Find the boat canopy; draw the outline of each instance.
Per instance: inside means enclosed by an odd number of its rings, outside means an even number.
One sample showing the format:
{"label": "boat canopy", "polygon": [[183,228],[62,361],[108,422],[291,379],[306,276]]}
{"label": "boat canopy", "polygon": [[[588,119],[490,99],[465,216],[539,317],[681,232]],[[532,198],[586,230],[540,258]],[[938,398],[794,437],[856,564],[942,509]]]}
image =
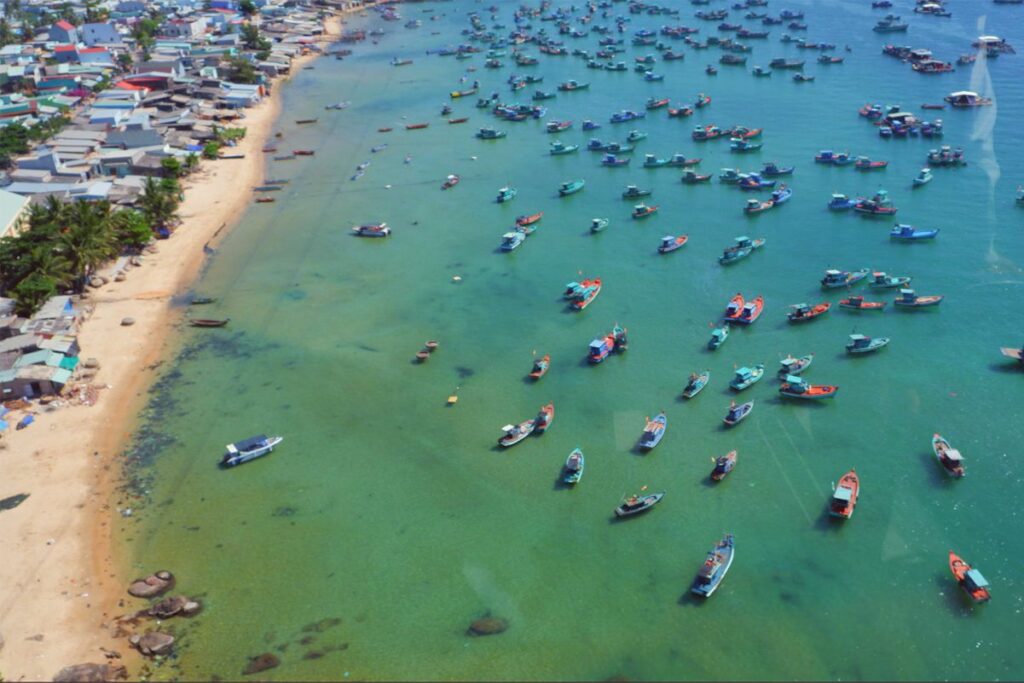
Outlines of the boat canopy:
{"label": "boat canopy", "polygon": [[948,460],[956,462],[962,461],[963,457],[961,453],[956,449],[948,448],[945,452],[945,456]]}
{"label": "boat canopy", "polygon": [[502,431],[507,432],[505,433],[510,432],[515,430],[517,426],[510,424],[509,424],[502,427]]}
{"label": "boat canopy", "polygon": [[736,378],[742,380],[746,380],[752,378],[752,373],[751,369],[746,367],[742,367],[736,371]]}
{"label": "boat canopy", "polygon": [[803,380],[799,377],[787,374],[783,381],[791,385],[799,385],[803,384]]}
{"label": "boat canopy", "polygon": [[846,503],[850,502],[852,498],[852,490],[844,486],[840,486],[834,490],[833,500],[840,501]]}
{"label": "boat canopy", "polygon": [[849,337],[851,341],[857,343],[869,339],[869,338],[864,335],[860,334],[851,334]]}
{"label": "boat canopy", "polygon": [[975,99],[979,97],[977,93],[969,91],[958,91],[950,94],[949,97],[954,98],[973,98]]}
{"label": "boat canopy", "polygon": [[268,439],[266,435],[257,435],[231,444],[239,451],[245,451],[265,445]]}
{"label": "boat canopy", "polygon": [[983,575],[977,569],[971,569],[965,574],[965,579],[975,586],[977,588],[987,588],[989,584]]}

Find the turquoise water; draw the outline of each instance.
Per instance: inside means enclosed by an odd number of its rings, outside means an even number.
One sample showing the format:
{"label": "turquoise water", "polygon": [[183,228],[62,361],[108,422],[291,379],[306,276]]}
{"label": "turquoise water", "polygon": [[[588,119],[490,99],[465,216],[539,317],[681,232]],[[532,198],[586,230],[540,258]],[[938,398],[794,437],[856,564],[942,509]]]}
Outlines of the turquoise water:
{"label": "turquoise water", "polygon": [[[644,83],[637,74],[589,71],[577,57],[544,57],[535,71],[548,91],[567,78],[592,82],[590,90],[550,99],[548,119],[499,125],[509,137],[485,143],[472,134],[495,121],[468,98],[451,103],[468,125],[446,126],[437,111],[465,73],[511,102],[502,71],[424,53],[462,40],[468,1],[402,6],[404,16],[425,20],[417,31],[389,23],[379,45],[361,44],[346,61],[324,59],[283,87],[282,148],[316,147],[316,157],[271,163],[267,176],[292,179],[273,205],[254,206],[214,256],[197,290],[220,299],[209,314],[231,316],[229,329],[184,332],[184,350],[157,389],[132,459],[153,501],[123,535],[140,570],[170,567],[185,593],[202,595],[206,611],[178,629],[185,648],[166,675],[237,678],[249,656],[272,650],[283,660],[270,679],[818,679],[991,679],[1024,677],[1019,638],[1024,540],[1018,511],[1021,373],[1002,361],[997,347],[1022,343],[1021,211],[1013,206],[1014,187],[1024,181],[1021,55],[943,76],[921,76],[879,52],[885,42],[910,43],[953,61],[980,32],[995,32],[1024,47],[1020,8],[958,2],[952,19],[909,16],[911,33],[886,37],[869,31],[878,15],[854,2],[790,2],[807,13],[808,39],[853,46],[844,65],[818,67],[815,54],[778,43],[781,27],[755,46],[746,69],[722,66],[714,79],[702,73],[719,51],[688,52],[685,61],[657,64],[665,83]],[[998,105],[981,111],[943,111],[947,144],[965,147],[970,166],[936,170],[933,183],[912,193],[909,183],[938,139],[881,140],[856,111],[864,102],[901,103],[910,111],[966,86],[994,93]],[[791,327],[783,316],[789,304],[842,299],[816,284],[827,267],[870,267],[913,276],[918,293],[947,296],[939,310],[858,315],[835,309],[816,322]],[[577,126],[557,138],[585,145],[584,117],[603,122],[598,137],[623,141],[631,125],[607,125],[609,114],[659,95],[690,103],[700,91],[713,96],[711,106],[679,121],[656,111],[634,126],[649,133],[628,169],[602,169],[593,153],[548,158],[544,121],[573,118]],[[703,157],[699,171],[796,164],[791,202],[754,219],[740,211],[747,194],[720,184],[681,186],[678,169],[640,169],[647,152]],[[808,380],[842,387],[828,405],[783,404],[768,377],[741,395],[757,402],[753,415],[733,431],[720,430],[734,367],[815,352]],[[890,245],[889,222],[826,212],[829,193],[865,194],[887,188],[906,222],[943,230],[935,244]],[[737,560],[722,587],[706,605],[689,600],[687,590],[706,552],[726,531],[737,538]],[[736,291],[767,299],[763,317],[712,354],[704,348],[712,324]],[[224,444],[260,431],[286,436],[274,455],[229,472],[215,468]],[[691,127],[709,123],[765,127],[762,152],[733,156],[726,142],[693,143]],[[978,566],[993,584],[993,602],[974,608],[952,581],[945,562],[950,548]],[[824,514],[833,481],[855,466],[864,486],[855,519],[836,525]],[[528,418],[550,400],[558,411],[552,429],[505,452],[494,447],[502,425]],[[594,368],[584,363],[587,344],[617,322],[629,328],[630,350]],[[621,524],[610,521],[621,496],[643,487],[668,493],[658,510]],[[936,466],[929,445],[939,430],[967,457],[968,477],[952,482]],[[754,80],[748,69],[779,55],[806,58],[815,83],[794,84],[785,72]],[[560,292],[581,275],[603,277],[605,291],[584,313],[567,312]],[[875,174],[812,164],[824,147],[891,161]],[[495,251],[515,215],[545,211],[536,233],[512,255]],[[628,182],[653,188],[659,215],[637,223],[619,194]],[[768,239],[765,249],[729,269],[716,264],[722,249],[741,233]],[[663,443],[646,457],[632,452],[647,417],[663,408],[670,422]],[[876,356],[848,358],[842,348],[853,330],[894,340]],[[565,456],[578,444],[589,466],[575,491],[556,485]],[[500,637],[467,638],[468,623],[490,612],[510,623]],[[712,457],[739,449],[738,468],[718,486],[708,484]],[[711,385],[689,404],[677,398],[690,371],[711,369]],[[395,229],[389,240],[355,240],[349,226],[383,219]],[[523,381],[535,353],[553,356],[551,373],[534,385]],[[685,249],[662,257],[655,250],[662,234],[690,234]],[[558,200],[557,184],[580,176],[588,181],[584,192]],[[411,360],[427,338],[442,346],[425,365]],[[497,206],[492,197],[507,182],[520,190],[514,202]],[[678,22],[715,32],[686,5]],[[633,16],[629,30],[666,24],[661,18]],[[612,219],[606,233],[588,234],[594,216]],[[448,172],[463,176],[458,188],[438,190]],[[352,100],[346,112],[324,112],[324,103]],[[348,178],[365,159],[373,162],[358,182]],[[597,34],[566,45],[596,49]],[[411,67],[388,66],[395,55],[414,58]],[[432,123],[427,130],[402,130],[415,120]],[[652,51],[628,47],[624,59]],[[316,127],[293,124],[315,115]],[[510,2],[500,18],[512,26]]]}

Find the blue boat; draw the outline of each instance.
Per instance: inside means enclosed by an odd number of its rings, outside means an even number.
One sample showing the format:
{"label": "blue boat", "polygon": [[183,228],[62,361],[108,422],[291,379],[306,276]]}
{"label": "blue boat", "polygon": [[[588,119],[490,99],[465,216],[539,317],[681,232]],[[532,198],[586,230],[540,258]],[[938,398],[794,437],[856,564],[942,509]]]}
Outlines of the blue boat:
{"label": "blue boat", "polygon": [[742,138],[732,138],[730,142],[730,150],[734,152],[746,152],[759,150],[764,144],[759,142],[754,143]]}
{"label": "blue boat", "polygon": [[773,191],[771,195],[774,206],[777,206],[784,203],[790,199],[793,193],[792,189],[783,184],[779,189]]}
{"label": "blue boat", "polygon": [[564,197],[575,193],[583,189],[585,181],[581,179],[562,183],[558,190],[559,196]]}
{"label": "blue boat", "polygon": [[582,124],[582,130],[587,131],[594,130],[600,128],[600,124],[594,122],[588,119],[585,119]]}
{"label": "blue boat", "polygon": [[743,174],[739,173],[737,185],[744,190],[758,190],[774,188],[777,181],[764,179],[757,173]]}
{"label": "blue boat", "polygon": [[642,450],[649,451],[658,445],[663,437],[667,426],[667,417],[664,410],[653,419],[647,418],[645,428],[639,442],[639,446]]}
{"label": "blue boat", "polygon": [[496,200],[497,203],[504,203],[510,201],[515,198],[517,194],[517,189],[510,187],[504,187],[499,190]]}
{"label": "blue boat", "polygon": [[761,174],[767,177],[774,177],[790,175],[794,172],[794,166],[786,167],[779,167],[773,162],[769,162],[764,165]]}
{"label": "blue boat", "polygon": [[623,110],[623,111],[612,115],[610,119],[610,123],[620,123],[632,121],[646,117],[646,112],[636,112],[628,110]]}
{"label": "blue boat", "polygon": [[708,554],[691,587],[691,593],[705,598],[709,597],[715,592],[731,566],[734,556],[734,538],[732,534],[727,534]]}
{"label": "blue boat", "polygon": [[644,80],[650,82],[659,82],[664,80],[664,74],[657,74],[651,71],[646,71],[644,74]]}
{"label": "blue boat", "polygon": [[832,196],[827,206],[829,210],[836,211],[843,211],[851,209],[859,202],[855,199],[851,199],[847,195],[835,193]]}
{"label": "blue boat", "polygon": [[694,397],[708,384],[710,377],[710,371],[706,370],[700,373],[691,373],[687,384],[682,393],[683,398],[689,399]]}
{"label": "blue boat", "polygon": [[597,138],[591,138],[587,144],[587,149],[591,151],[604,151],[606,144]]}
{"label": "blue boat", "polygon": [[912,241],[929,240],[934,239],[937,235],[940,229],[923,230],[919,230],[908,224],[897,224],[890,232],[890,238],[895,240],[904,241]]}
{"label": "blue boat", "polygon": [[707,345],[708,349],[713,351],[720,347],[725,342],[728,337],[730,327],[728,323],[725,323],[720,327],[713,329],[712,333]]}
{"label": "blue boat", "polygon": [[579,482],[583,474],[585,462],[584,455],[581,449],[577,446],[571,453],[567,459],[564,469],[563,483],[573,485]]}
{"label": "blue boat", "polygon": [[618,167],[628,165],[631,159],[632,158],[619,158],[614,154],[608,154],[605,155],[601,162],[602,165],[608,167]]}
{"label": "blue boat", "polygon": [[753,368],[743,367],[737,369],[735,374],[729,385],[734,391],[742,391],[758,381],[764,376],[764,368],[763,364],[756,364]]}
{"label": "blue boat", "polygon": [[734,426],[743,420],[751,413],[755,403],[751,401],[746,403],[738,405],[734,402],[731,403],[729,410],[726,416],[723,420],[724,424],[728,427]]}

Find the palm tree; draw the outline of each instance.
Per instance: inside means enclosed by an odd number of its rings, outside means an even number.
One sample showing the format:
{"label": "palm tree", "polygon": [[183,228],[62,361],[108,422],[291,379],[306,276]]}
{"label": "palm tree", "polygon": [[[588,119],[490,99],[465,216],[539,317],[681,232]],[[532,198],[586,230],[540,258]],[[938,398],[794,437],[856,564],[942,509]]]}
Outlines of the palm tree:
{"label": "palm tree", "polygon": [[69,226],[62,231],[58,248],[68,263],[72,282],[76,291],[82,291],[90,276],[96,267],[117,254],[117,249],[111,228],[109,202],[102,201],[94,203],[84,202],[74,202],[68,212]]}
{"label": "palm tree", "polygon": [[30,256],[32,273],[52,280],[58,285],[65,285],[71,278],[70,264],[63,254],[56,251],[49,245],[42,245],[32,250]]}

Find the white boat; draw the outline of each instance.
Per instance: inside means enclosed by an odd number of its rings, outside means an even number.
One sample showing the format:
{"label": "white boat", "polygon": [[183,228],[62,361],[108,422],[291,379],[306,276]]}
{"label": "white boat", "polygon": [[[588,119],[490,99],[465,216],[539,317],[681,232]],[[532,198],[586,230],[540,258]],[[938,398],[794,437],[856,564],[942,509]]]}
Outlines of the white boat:
{"label": "white boat", "polygon": [[233,467],[265,455],[273,451],[274,447],[283,441],[283,437],[259,435],[227,445],[220,464],[224,467]]}

